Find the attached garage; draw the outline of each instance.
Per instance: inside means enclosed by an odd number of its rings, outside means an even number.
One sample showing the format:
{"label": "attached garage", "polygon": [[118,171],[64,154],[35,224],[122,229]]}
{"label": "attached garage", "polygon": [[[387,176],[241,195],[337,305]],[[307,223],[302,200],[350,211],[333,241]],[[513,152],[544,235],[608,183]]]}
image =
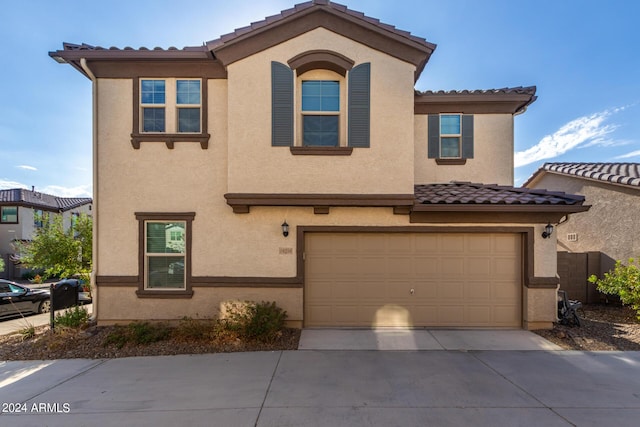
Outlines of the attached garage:
{"label": "attached garage", "polygon": [[517,233],[461,233],[407,232],[339,232],[335,233],[307,232],[304,237],[305,255],[304,327],[455,327],[522,328],[522,235]]}

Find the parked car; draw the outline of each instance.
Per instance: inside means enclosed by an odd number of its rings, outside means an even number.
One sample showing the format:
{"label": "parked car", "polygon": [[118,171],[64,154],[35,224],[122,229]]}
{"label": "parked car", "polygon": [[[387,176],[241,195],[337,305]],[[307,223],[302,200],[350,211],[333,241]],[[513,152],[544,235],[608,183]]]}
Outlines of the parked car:
{"label": "parked car", "polygon": [[49,312],[51,308],[50,301],[50,291],[43,289],[32,289],[7,280],[0,279],[0,317],[22,314],[33,313],[44,313]]}

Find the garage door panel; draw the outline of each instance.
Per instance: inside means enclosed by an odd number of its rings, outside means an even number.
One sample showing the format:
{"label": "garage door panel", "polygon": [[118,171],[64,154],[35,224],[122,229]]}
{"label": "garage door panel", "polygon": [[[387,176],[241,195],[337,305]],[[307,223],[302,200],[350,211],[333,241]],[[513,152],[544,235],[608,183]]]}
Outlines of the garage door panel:
{"label": "garage door panel", "polygon": [[494,268],[494,262],[486,257],[477,257],[467,258],[465,264],[465,269],[464,274],[482,278],[487,278],[492,276],[492,272]]}
{"label": "garage door panel", "polygon": [[465,299],[469,299],[477,301],[491,300],[493,297],[492,293],[493,285],[490,281],[471,281],[465,283]]}
{"label": "garage door panel", "polygon": [[438,258],[434,256],[430,257],[418,256],[412,257],[413,270],[415,277],[435,277],[439,272],[439,267],[438,269],[439,262]]}
{"label": "garage door panel", "polygon": [[448,254],[454,253],[455,254],[460,254],[464,253],[465,249],[465,240],[464,235],[452,235],[440,234],[438,241],[438,252]]}
{"label": "garage door panel", "polygon": [[451,257],[447,256],[440,259],[440,268],[439,272],[441,276],[448,277],[461,277],[465,275],[465,259],[458,257]]}
{"label": "garage door panel", "polygon": [[387,326],[466,327],[521,327],[521,274],[521,238],[518,234],[479,233],[308,233],[305,238],[305,326],[329,326],[364,327]]}

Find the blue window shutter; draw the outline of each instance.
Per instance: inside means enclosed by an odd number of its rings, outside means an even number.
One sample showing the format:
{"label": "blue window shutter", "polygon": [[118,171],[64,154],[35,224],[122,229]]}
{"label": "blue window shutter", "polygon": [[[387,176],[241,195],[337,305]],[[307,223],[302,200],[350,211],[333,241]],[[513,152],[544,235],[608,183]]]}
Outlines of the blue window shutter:
{"label": "blue window shutter", "polygon": [[348,104],[348,146],[365,148],[370,147],[370,63],[363,63],[353,68],[349,73]]}
{"label": "blue window shutter", "polygon": [[474,158],[474,115],[462,115],[462,158],[469,159]]}
{"label": "blue window shutter", "polygon": [[440,144],[440,119],[438,114],[429,114],[428,117],[428,158],[439,158]]}
{"label": "blue window shutter", "polygon": [[272,81],[272,146],[293,146],[293,121],[294,117],[293,106],[293,91],[294,85],[293,76],[293,72],[288,66],[274,61],[271,63]]}

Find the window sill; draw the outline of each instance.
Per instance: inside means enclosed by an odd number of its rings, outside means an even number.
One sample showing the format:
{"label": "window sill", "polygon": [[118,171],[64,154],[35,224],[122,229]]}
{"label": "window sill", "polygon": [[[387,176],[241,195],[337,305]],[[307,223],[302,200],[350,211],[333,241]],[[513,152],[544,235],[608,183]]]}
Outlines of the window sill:
{"label": "window sill", "polygon": [[312,155],[335,156],[350,156],[353,151],[353,147],[303,147],[296,146],[290,147],[291,155]]}
{"label": "window sill", "polygon": [[202,149],[207,149],[210,135],[205,133],[200,133],[196,134],[190,133],[174,133],[170,134],[166,133],[152,133],[146,134],[136,133],[131,135],[131,143],[134,149],[140,149],[140,142],[160,142],[165,143],[168,149],[173,149],[175,142],[191,142],[200,143]]}
{"label": "window sill", "polygon": [[169,299],[185,299],[192,298],[193,294],[193,290],[168,290],[164,291],[156,290],[137,290],[136,295],[140,298],[146,298]]}
{"label": "window sill", "polygon": [[438,158],[436,159],[435,159],[437,164],[440,165],[465,165],[467,160],[466,158],[454,159],[448,159]]}

